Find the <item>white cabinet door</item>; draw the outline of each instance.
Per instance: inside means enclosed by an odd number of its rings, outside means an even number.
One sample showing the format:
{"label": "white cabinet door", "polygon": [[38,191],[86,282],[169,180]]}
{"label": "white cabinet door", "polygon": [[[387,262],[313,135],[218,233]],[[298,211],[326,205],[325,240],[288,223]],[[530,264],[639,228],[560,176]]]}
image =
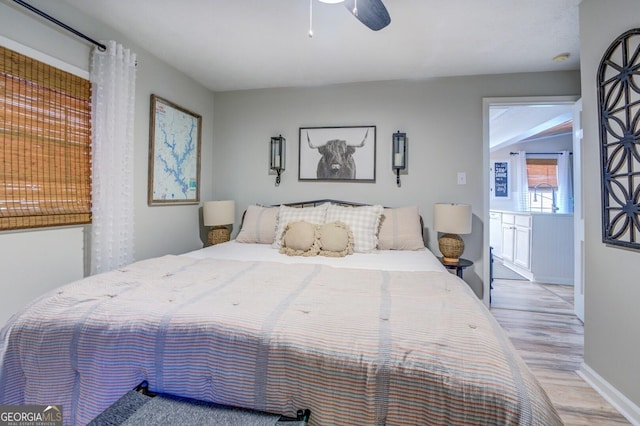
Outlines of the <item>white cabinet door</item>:
{"label": "white cabinet door", "polygon": [[516,226],[514,231],[515,233],[514,254],[513,263],[525,269],[530,269],[531,239],[531,229],[527,227]]}
{"label": "white cabinet door", "polygon": [[490,212],[490,246],[493,247],[493,255],[497,257],[502,258],[502,220],[501,213],[497,212]]}
{"label": "white cabinet door", "polygon": [[515,245],[515,226],[508,224],[503,224],[502,229],[502,256],[503,260],[509,262],[514,263]]}

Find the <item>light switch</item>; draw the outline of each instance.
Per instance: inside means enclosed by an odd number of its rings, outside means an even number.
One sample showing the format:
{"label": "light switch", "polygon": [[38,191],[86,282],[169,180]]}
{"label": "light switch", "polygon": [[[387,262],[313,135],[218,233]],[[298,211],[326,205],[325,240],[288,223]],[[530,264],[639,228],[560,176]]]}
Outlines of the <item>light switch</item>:
{"label": "light switch", "polygon": [[458,172],[457,175],[457,184],[460,185],[465,185],[466,183],[466,173],[464,172]]}

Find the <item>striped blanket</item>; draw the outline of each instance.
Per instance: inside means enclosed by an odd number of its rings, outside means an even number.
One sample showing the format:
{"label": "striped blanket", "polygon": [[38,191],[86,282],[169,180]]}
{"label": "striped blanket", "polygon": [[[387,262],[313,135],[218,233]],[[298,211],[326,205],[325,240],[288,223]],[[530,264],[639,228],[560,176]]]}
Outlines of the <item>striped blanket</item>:
{"label": "striped blanket", "polygon": [[335,268],[324,265],[236,261],[169,256],[138,262],[120,270],[93,276],[60,288],[35,301],[1,330],[0,404],[32,404],[63,405],[65,424],[85,424],[128,391],[146,379],[151,390],[224,404],[290,415],[300,408],[311,408],[311,425],[474,425],[485,424],[554,425],[562,423],[544,391],[523,363],[492,316],[461,280],[447,272],[409,272]]}

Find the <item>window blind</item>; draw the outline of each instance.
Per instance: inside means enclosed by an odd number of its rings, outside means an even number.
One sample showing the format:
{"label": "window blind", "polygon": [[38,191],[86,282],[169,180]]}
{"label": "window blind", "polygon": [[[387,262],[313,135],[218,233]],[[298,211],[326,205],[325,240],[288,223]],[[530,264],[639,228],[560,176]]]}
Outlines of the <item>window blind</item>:
{"label": "window blind", "polygon": [[548,184],[557,189],[557,159],[526,159],[528,186],[532,189],[537,185],[544,183]]}
{"label": "window blind", "polygon": [[91,85],[89,81],[0,46],[0,230],[29,228],[91,223]]}

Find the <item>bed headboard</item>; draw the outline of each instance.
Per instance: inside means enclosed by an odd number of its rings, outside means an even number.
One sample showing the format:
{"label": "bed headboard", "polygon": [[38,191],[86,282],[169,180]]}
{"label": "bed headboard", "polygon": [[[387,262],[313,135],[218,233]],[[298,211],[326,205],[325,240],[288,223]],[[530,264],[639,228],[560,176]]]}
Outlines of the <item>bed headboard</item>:
{"label": "bed headboard", "polygon": [[[371,205],[371,204],[346,201],[331,199],[322,199],[318,200],[295,202],[276,204],[271,205],[275,207],[282,205],[290,207],[297,207],[301,208],[308,207],[314,207],[326,203],[330,203],[341,206],[351,206],[355,207],[362,206]],[[420,214],[420,224],[422,231],[423,240],[424,240],[426,232],[423,219]],[[245,218],[246,210],[243,213],[241,220],[240,228],[241,230]]]}
{"label": "bed headboard", "polygon": [[[286,203],[282,204],[289,207],[314,207],[325,203],[329,203],[342,206],[364,206],[370,204],[352,202],[348,201],[343,201],[331,199],[320,199],[322,200],[317,200],[298,202]],[[279,203],[274,206],[280,205]]]}

